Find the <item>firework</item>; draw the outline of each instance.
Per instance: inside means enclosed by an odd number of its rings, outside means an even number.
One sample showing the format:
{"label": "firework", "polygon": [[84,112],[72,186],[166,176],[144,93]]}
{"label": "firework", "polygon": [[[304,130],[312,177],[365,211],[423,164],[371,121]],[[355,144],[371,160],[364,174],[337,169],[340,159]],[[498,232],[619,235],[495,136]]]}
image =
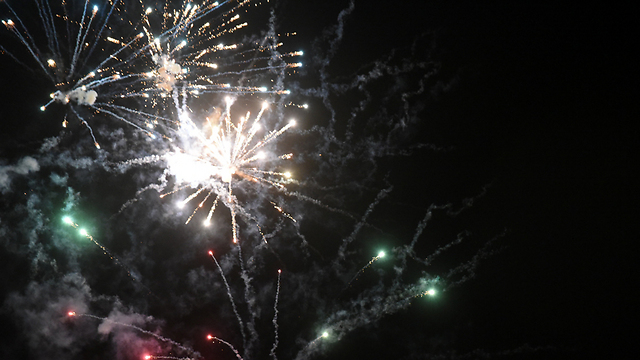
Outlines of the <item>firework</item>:
{"label": "firework", "polygon": [[[179,130],[180,137],[184,146],[178,147],[166,156],[168,172],[175,177],[177,189],[160,196],[164,197],[186,187],[195,189],[189,196],[179,202],[177,206],[182,207],[194,200],[201,199],[185,223],[189,223],[200,209],[212,198],[204,224],[209,225],[218,203],[222,203],[231,211],[233,242],[238,243],[238,228],[236,217],[239,212],[244,215],[248,214],[234,193],[234,189],[243,184],[252,184],[284,191],[287,185],[293,182],[290,172],[269,170],[265,166],[277,160],[290,159],[293,154],[271,155],[266,151],[268,146],[276,141],[282,134],[295,125],[295,121],[291,120],[284,126],[261,135],[262,129],[261,121],[268,105],[265,101],[256,117],[252,119],[249,111],[235,123],[231,116],[232,99],[227,96],[225,111],[214,111],[211,116],[206,118],[207,124],[203,130],[197,127],[185,109],[180,112],[181,126]],[[294,221],[293,217],[272,202],[274,208],[285,216]]]}
{"label": "firework", "polygon": [[[407,262],[417,260],[415,266],[428,265],[435,256],[420,257],[413,248],[424,227],[421,222],[411,245],[389,248],[387,258],[385,252],[354,258],[364,230],[386,226],[378,223],[380,206],[389,211],[387,196],[392,187],[384,188],[357,219],[354,212],[339,211],[290,189],[298,185],[286,163],[295,156],[277,148],[296,122],[284,122],[280,111],[250,105],[267,96],[275,106],[308,107],[290,102],[281,80],[283,72],[298,65],[287,61],[302,52],[280,53],[281,44],[272,32],[259,37],[238,37],[248,26],[243,17],[250,1],[147,2],[129,1],[124,13],[123,1],[113,0],[93,11],[86,1],[67,0],[49,9],[50,3],[35,1],[48,32],[55,32],[66,45],[58,44],[47,36],[53,47],[69,47],[70,51],[58,51],[47,62],[35,45],[38,38],[30,36],[16,15],[4,25],[31,52],[41,71],[49,72],[56,87],[48,106],[64,105],[91,130],[88,124],[100,114],[125,121],[153,137],[161,136],[147,157],[129,160],[133,163],[161,162],[166,166],[156,189],[165,197],[188,209],[183,221],[213,224],[213,214],[220,204],[230,212],[233,243],[228,257],[208,252],[217,267],[197,266],[187,253],[196,245],[181,237],[164,238],[164,228],[139,236],[138,227],[151,220],[164,224],[167,219],[156,211],[134,211],[117,224],[133,235],[120,237],[121,231],[114,231],[112,240],[100,240],[115,248],[115,237],[138,244],[126,253],[147,278],[157,277],[163,292],[162,304],[149,302],[119,287],[112,291],[123,298],[112,300],[119,306],[125,303],[151,314],[170,309],[167,320],[172,328],[177,317],[182,324],[176,327],[183,344],[204,336],[201,326],[192,326],[193,318],[216,325],[219,336],[206,336],[240,360],[263,356],[307,359],[351,333],[407,308],[417,298],[432,297],[447,290],[448,279],[460,273],[458,284],[470,278],[480,257],[454,269],[441,280],[428,274],[400,276],[409,268]],[[301,254],[291,246],[281,226],[264,236],[265,214],[256,214],[257,207],[267,208],[283,222],[292,224],[302,239],[299,215],[278,199],[289,195],[356,220],[351,232],[342,241],[333,235],[342,231],[333,219],[314,218],[333,230],[314,234],[313,245],[326,240],[326,248],[318,250],[318,257]],[[380,156],[375,142],[358,142],[349,135],[343,144],[333,133],[314,126],[310,132],[328,145],[310,152],[327,154],[321,171],[327,171],[330,185],[320,184],[319,189],[337,189],[335,198],[341,197],[340,186],[365,194],[376,186],[341,175],[349,160],[359,161],[358,151],[371,152],[362,159]],[[71,318],[86,317],[101,320],[105,326],[129,328],[169,344],[182,358],[169,351],[137,347],[134,354],[145,359],[189,359],[196,352],[137,323],[82,314],[78,307],[67,314]],[[243,220],[256,227],[264,240],[277,236],[285,240],[269,246],[275,256],[251,247],[239,245]],[[69,269],[94,273],[86,282],[106,280],[95,288],[101,290],[111,277],[101,276],[102,267],[72,263]],[[90,234],[69,218],[64,221],[100,248],[131,275],[127,268]],[[275,268],[287,265],[287,276],[269,277],[265,286],[262,271]],[[361,276],[357,294],[340,294]],[[322,78],[322,93],[336,94],[333,84]],[[57,13],[68,19],[70,37],[57,29],[65,27]],[[98,294],[90,299],[102,306],[111,300]],[[82,14],[66,13],[65,4],[73,3]],[[154,246],[173,248],[165,259]],[[375,267],[379,282],[367,287]],[[273,87],[266,87],[261,80],[274,76]],[[436,255],[453,246],[455,241],[437,250]],[[205,99],[208,116],[200,116]],[[202,280],[201,276],[212,276],[213,284]],[[335,144],[339,149],[332,154],[328,144]],[[201,242],[211,231],[197,235]],[[40,227],[28,224],[30,229],[41,231]],[[349,201],[335,201],[343,206]],[[316,330],[303,329],[310,325]]]}
{"label": "firework", "polygon": [[[104,41],[113,28],[123,24],[118,24],[119,2],[110,0],[101,7],[97,5],[89,6],[89,1],[82,2],[82,14],[77,20],[71,17],[73,6],[69,8],[67,2],[53,3],[35,1],[40,21],[46,41],[46,45],[38,44],[36,39],[40,38],[42,34],[32,34],[8,0],[3,3],[15,19],[2,20],[3,25],[22,43],[45,76],[53,83],[56,90],[50,94],[51,100],[40,108],[44,112],[51,103],[60,103],[68,106],[68,112],[77,117],[89,130],[96,147],[100,148],[92,128],[85,118],[91,114],[104,113],[109,114],[152,135],[150,131],[144,129],[137,124],[135,119],[125,118],[116,112],[114,107],[125,106],[113,104],[113,93],[120,81],[128,78],[114,68],[121,54],[136,46],[143,34],[136,35],[119,46],[108,46]],[[103,58],[94,62],[90,61],[94,56]],[[62,126],[67,127],[67,115]],[[104,53],[111,54],[105,57]]]}
{"label": "firework", "polygon": [[[143,68],[148,70],[141,79],[142,85],[128,95],[156,99],[155,94],[167,99],[177,88],[194,96],[206,93],[287,93],[284,89],[274,90],[262,85],[248,85],[256,79],[249,75],[265,71],[272,72],[282,69],[298,67],[300,63],[286,62],[287,58],[303,55],[300,51],[281,54],[274,50],[283,45],[270,35],[244,43],[235,41],[232,35],[249,24],[240,17],[240,10],[249,6],[253,2],[248,0],[215,2],[205,0],[199,4],[184,1],[181,7],[172,9],[167,2],[164,6],[147,7],[142,15],[141,26],[148,42],[132,56],[142,58]],[[153,17],[157,13],[162,15]]]}
{"label": "firework", "polygon": [[[88,1],[63,1],[52,3],[34,0],[46,43],[40,45],[41,33],[31,33],[10,1],[3,1],[0,5],[8,9],[11,17],[1,21],[6,29],[20,42],[39,69],[55,88],[46,104],[40,107],[43,112],[55,102],[67,106],[68,110],[63,122],[64,127],[68,126],[67,115],[75,117],[88,128],[96,147],[101,148],[87,119],[101,114],[124,122],[154,138],[164,135],[155,128],[160,124],[171,126],[176,123],[171,117],[175,111],[163,100],[170,97],[178,88],[194,96],[204,93],[286,93],[286,90],[248,84],[257,81],[253,74],[277,71],[299,66],[299,63],[287,63],[286,58],[301,55],[301,52],[279,53],[276,48],[283,45],[272,35],[242,43],[224,40],[247,25],[238,14],[239,10],[251,4],[250,0],[216,2],[205,0],[198,3],[184,2],[174,8],[171,1],[158,1],[145,8],[142,1],[126,4],[120,0],[107,0],[97,5],[90,5]],[[8,54],[26,67],[31,67],[13,54]],[[83,8],[82,15],[74,17],[76,8]]]}

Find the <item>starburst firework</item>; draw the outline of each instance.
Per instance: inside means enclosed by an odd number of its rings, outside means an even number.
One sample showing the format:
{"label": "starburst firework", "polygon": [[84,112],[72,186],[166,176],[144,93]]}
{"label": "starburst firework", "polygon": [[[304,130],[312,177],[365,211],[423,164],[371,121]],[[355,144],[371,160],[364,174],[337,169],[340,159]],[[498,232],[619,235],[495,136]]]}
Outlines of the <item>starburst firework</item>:
{"label": "starburst firework", "polygon": [[[230,36],[248,25],[239,15],[240,10],[249,6],[252,0],[183,2],[177,8],[172,1],[156,1],[146,7],[141,1],[126,3],[121,0],[107,0],[92,6],[88,0],[65,0],[50,3],[36,0],[28,6],[36,6],[44,36],[26,27],[12,1],[2,1],[0,7],[8,8],[10,18],[2,20],[3,25],[21,44],[37,67],[53,84],[55,89],[50,95],[51,99],[41,107],[42,112],[55,103],[64,104],[68,110],[62,125],[67,128],[69,115],[79,119],[89,130],[96,147],[100,148],[88,118],[102,115],[123,121],[153,138],[164,137],[166,132],[156,127],[160,124],[175,126],[175,109],[170,101],[165,103],[179,88],[194,97],[204,93],[248,94],[261,93],[283,93],[287,91],[254,84],[264,72],[283,70],[301,65],[285,61],[288,57],[301,55],[301,52],[279,53],[275,50],[281,43],[269,36],[239,42]],[[3,51],[27,68],[32,67],[3,47]],[[82,14],[76,17],[72,9],[83,8]]]}
{"label": "starburst firework", "polygon": [[189,115],[188,109],[180,110],[180,140],[183,145],[165,156],[168,164],[167,171],[175,177],[177,189],[161,195],[163,197],[186,187],[196,190],[177,204],[181,207],[197,198],[202,198],[186,222],[187,224],[211,197],[213,199],[204,224],[208,225],[219,201],[229,208],[232,216],[233,242],[238,242],[236,217],[240,204],[233,190],[242,183],[251,183],[276,189],[281,191],[292,181],[290,172],[267,170],[264,166],[277,160],[289,159],[294,155],[286,154],[278,156],[270,155],[265,151],[268,145],[296,124],[294,119],[283,126],[260,137],[262,117],[269,106],[265,101],[255,119],[248,112],[236,122],[231,119],[232,98],[226,97],[226,109],[222,112],[216,109],[206,120],[207,124],[203,129],[199,129]]}

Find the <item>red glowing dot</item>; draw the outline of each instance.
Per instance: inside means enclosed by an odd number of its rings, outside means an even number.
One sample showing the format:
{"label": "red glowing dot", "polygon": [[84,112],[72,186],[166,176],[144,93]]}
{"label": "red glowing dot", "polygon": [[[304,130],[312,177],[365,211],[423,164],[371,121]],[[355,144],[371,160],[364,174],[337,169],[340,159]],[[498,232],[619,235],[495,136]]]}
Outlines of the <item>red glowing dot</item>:
{"label": "red glowing dot", "polygon": [[72,311],[70,311],[69,313],[68,311],[68,316],[71,317],[76,316],[76,313]]}
{"label": "red glowing dot", "polygon": [[279,275],[281,273],[281,269],[279,269],[278,271]]}
{"label": "red glowing dot", "polygon": [[208,252],[210,256],[213,256],[213,252],[211,251]]}
{"label": "red glowing dot", "polygon": [[146,360],[148,360],[152,358],[152,356],[150,355],[145,355],[144,358]]}
{"label": "red glowing dot", "polygon": [[210,340],[214,339],[213,338],[213,336],[211,335],[207,335],[207,339]]}

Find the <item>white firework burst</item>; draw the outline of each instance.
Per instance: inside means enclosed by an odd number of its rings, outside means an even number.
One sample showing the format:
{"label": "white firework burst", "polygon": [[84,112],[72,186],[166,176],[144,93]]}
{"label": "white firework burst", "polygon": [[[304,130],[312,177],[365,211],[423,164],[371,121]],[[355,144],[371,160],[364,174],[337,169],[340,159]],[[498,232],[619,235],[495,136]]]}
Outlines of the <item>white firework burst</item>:
{"label": "white firework burst", "polygon": [[[262,187],[271,188],[282,191],[286,189],[286,185],[293,182],[290,172],[267,170],[265,166],[277,160],[291,159],[294,154],[273,155],[267,151],[268,146],[276,141],[279,137],[296,124],[295,120],[291,120],[285,125],[261,135],[263,129],[262,118],[269,105],[265,102],[256,116],[252,118],[249,112],[234,122],[231,115],[232,97],[226,97],[226,108],[222,111],[215,109],[206,119],[207,125],[202,129],[197,127],[186,109],[180,110],[180,121],[179,136],[182,146],[176,147],[174,151],[164,156],[167,162],[167,172],[175,177],[176,189],[168,193],[163,193],[162,197],[188,187],[195,190],[178,204],[181,208],[193,200],[200,199],[194,210],[185,223],[190,222],[197,212],[207,204],[211,204],[204,225],[209,225],[213,214],[220,201],[231,211],[233,238],[234,243],[238,243],[236,216],[238,211],[246,214],[234,193],[236,187],[247,183]],[[290,219],[296,221],[273,202],[275,209]]]}

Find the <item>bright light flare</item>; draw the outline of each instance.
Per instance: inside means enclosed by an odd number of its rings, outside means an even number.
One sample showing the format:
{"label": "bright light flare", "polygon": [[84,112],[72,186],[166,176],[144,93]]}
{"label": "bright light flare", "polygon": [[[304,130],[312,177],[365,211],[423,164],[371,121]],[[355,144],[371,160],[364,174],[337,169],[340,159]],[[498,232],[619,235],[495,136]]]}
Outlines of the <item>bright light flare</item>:
{"label": "bright light flare", "polygon": [[[200,209],[205,208],[205,203],[211,204],[206,218],[203,222],[204,226],[209,226],[217,204],[222,203],[230,210],[232,217],[233,243],[238,243],[236,220],[237,206],[241,206],[234,195],[234,187],[241,185],[257,184],[282,190],[289,184],[288,178],[292,177],[291,172],[281,172],[260,167],[268,164],[265,159],[289,158],[289,155],[276,157],[268,155],[267,144],[274,142],[293,125],[294,121],[278,129],[267,131],[261,122],[264,113],[270,104],[263,102],[259,113],[253,118],[249,111],[236,122],[232,121],[231,108],[235,100],[232,96],[228,96],[224,98],[226,110],[214,109],[206,119],[208,124],[202,130],[196,125],[188,112],[180,112],[179,117],[181,126],[179,130],[182,146],[166,156],[168,172],[176,179],[176,189],[159,196],[163,197],[188,187],[196,190],[176,204],[179,208],[195,200],[199,202],[184,224],[189,223]],[[287,217],[295,222],[293,218],[280,210]]]}
{"label": "bright light flare", "polygon": [[384,251],[380,251],[377,256],[378,258],[382,258],[386,256],[386,253]]}
{"label": "bright light flare", "polygon": [[76,316],[76,312],[72,311],[70,311],[66,314],[70,317],[74,317]]}

